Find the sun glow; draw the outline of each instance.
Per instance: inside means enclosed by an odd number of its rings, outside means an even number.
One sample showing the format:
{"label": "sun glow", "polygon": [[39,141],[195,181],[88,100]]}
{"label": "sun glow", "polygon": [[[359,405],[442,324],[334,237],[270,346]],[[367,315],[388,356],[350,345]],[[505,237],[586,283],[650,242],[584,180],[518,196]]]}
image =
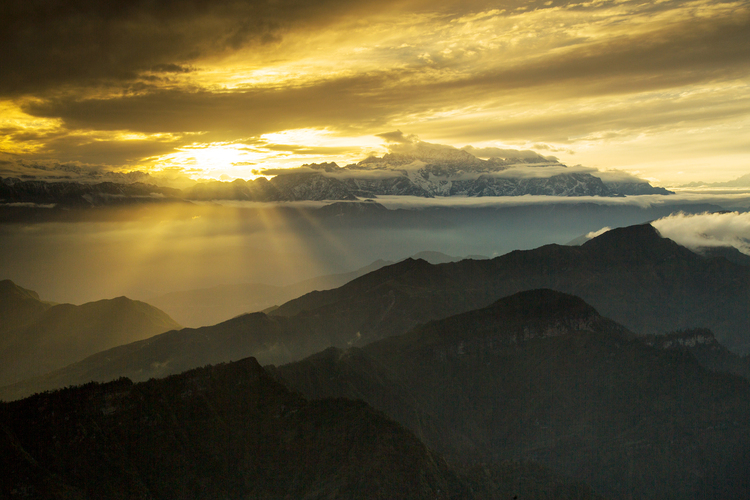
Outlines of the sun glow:
{"label": "sun glow", "polygon": [[239,178],[249,180],[260,177],[255,171],[270,168],[293,168],[308,163],[335,161],[341,165],[358,161],[373,153],[382,154],[383,147],[380,140],[373,136],[343,137],[325,129],[311,129],[293,129],[270,133],[243,141],[227,142],[195,143],[178,148],[175,152],[149,159],[149,170],[153,173],[177,169],[195,180],[230,180]]}
{"label": "sun glow", "polygon": [[175,152],[153,159],[152,170],[157,172],[169,169],[179,168],[192,177],[204,179],[228,180],[235,178],[251,179],[259,177],[251,173],[252,168],[259,161],[264,160],[266,155],[245,144],[216,142],[218,143],[196,143],[180,148]]}

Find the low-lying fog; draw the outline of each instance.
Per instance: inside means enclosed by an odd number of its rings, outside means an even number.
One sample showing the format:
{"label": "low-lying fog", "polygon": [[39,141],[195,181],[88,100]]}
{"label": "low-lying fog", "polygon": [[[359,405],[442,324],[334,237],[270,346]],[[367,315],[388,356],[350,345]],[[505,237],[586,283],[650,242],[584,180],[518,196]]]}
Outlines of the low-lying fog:
{"label": "low-lying fog", "polygon": [[[490,204],[425,205],[424,200],[388,199],[381,200],[390,209],[369,205],[362,211],[347,203],[321,209],[321,204],[248,205],[244,204],[176,204],[94,209],[66,213],[64,217],[46,218],[47,222],[0,223],[0,279],[10,278],[21,286],[37,291],[44,300],[78,303],[123,295],[144,300],[164,293],[230,283],[257,282],[281,286],[319,275],[351,271],[380,259],[396,261],[427,249],[455,256],[479,255],[493,257],[518,249],[528,249],[551,243],[563,244],[604,227],[618,227],[651,221],[681,210],[690,213],[713,212],[727,206],[674,198],[672,203],[647,203],[635,197],[629,203],[619,200],[530,199]],[[662,233],[669,233],[667,227],[678,226],[684,232],[685,223],[659,226]]]}

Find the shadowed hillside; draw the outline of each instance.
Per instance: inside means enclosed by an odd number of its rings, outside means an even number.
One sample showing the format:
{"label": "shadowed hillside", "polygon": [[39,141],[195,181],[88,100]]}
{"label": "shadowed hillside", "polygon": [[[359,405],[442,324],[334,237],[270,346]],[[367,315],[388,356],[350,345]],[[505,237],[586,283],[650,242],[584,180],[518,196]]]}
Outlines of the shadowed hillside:
{"label": "shadowed hillside", "polygon": [[106,384],[90,384],[0,405],[0,495],[4,498],[86,499],[290,498],[343,499],[436,499],[499,500],[523,492],[524,498],[543,499],[554,493],[556,498],[585,500],[597,498],[587,486],[564,480],[538,466],[506,463],[460,472],[452,470],[441,457],[430,451],[408,431],[362,402],[334,399],[308,402],[272,379],[253,358],[230,364],[196,369],[180,375],[133,385],[127,378]]}
{"label": "shadowed hillside", "polygon": [[[39,301],[35,293],[24,290],[25,295],[17,299],[18,294],[4,294],[0,303],[11,310],[6,317],[18,327],[4,330],[0,343],[0,383],[6,384],[46,373],[80,360],[94,353],[119,345],[143,339],[179,327],[167,314],[147,304],[124,297],[88,303],[78,306],[67,304],[50,305]],[[23,290],[16,286],[14,290]]]}
{"label": "shadowed hillside", "polygon": [[41,301],[38,294],[36,292],[20,287],[10,280],[2,280],[0,283],[0,317],[2,320],[0,323],[0,333],[20,328],[33,322],[40,317],[42,313],[52,306],[50,303]]}
{"label": "shadowed hillside", "polygon": [[643,225],[611,230],[579,247],[550,245],[527,251],[518,251],[490,260],[468,260],[438,265],[411,259],[370,272],[336,289],[313,292],[285,304],[268,315],[257,313],[241,316],[211,327],[179,330],[103,352],[45,376],[0,389],[0,398],[14,399],[40,391],[93,380],[108,381],[124,375],[139,380],[163,376],[206,364],[256,356],[262,364],[281,364],[300,359],[331,346],[342,348],[364,345],[383,338],[404,333],[423,323],[483,307],[521,290],[548,288],[580,296],[601,312],[636,333],[658,334],[695,327],[711,328],[720,342],[736,352],[744,352],[750,330],[750,268],[719,258],[703,257],[661,236],[651,225]]}
{"label": "shadowed hillside", "polygon": [[611,230],[579,247],[549,245],[526,251],[516,251],[488,261],[464,261],[433,266],[423,261],[406,261],[373,272],[334,290],[311,293],[283,305],[271,313],[277,316],[324,318],[345,336],[359,335],[359,344],[405,332],[420,323],[488,305],[501,297],[529,289],[548,288],[580,296],[606,315],[637,333],[664,333],[678,329],[702,327],[711,329],[721,342],[737,352],[744,353],[750,349],[750,268],[730,262],[722,257],[703,257],[661,236],[650,224]]}
{"label": "shadowed hillside", "polygon": [[653,347],[615,323],[604,318],[579,298],[547,290],[534,290],[502,299],[489,307],[429,323],[402,336],[391,337],[360,348],[328,351],[273,370],[281,379],[310,398],[341,396],[361,398],[410,428],[428,444],[453,459],[498,461],[511,458],[536,461],[562,474],[587,482],[610,498],[746,498],[750,490],[750,383],[736,376],[709,372],[686,350]]}

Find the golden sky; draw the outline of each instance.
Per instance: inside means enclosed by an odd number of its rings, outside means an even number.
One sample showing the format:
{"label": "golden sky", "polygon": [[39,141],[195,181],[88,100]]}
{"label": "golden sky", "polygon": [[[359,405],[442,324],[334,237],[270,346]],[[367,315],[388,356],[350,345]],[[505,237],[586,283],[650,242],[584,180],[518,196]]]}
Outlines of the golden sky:
{"label": "golden sky", "polygon": [[251,178],[253,169],[297,166],[304,163],[335,161],[342,165],[385,152],[387,144],[377,135],[398,130],[427,142],[457,146],[532,149],[571,165],[630,171],[663,186],[696,181],[726,181],[750,172],[750,1],[532,1],[196,0],[5,0],[0,3],[0,174],[86,175],[87,171],[141,171],[188,174],[196,178]]}

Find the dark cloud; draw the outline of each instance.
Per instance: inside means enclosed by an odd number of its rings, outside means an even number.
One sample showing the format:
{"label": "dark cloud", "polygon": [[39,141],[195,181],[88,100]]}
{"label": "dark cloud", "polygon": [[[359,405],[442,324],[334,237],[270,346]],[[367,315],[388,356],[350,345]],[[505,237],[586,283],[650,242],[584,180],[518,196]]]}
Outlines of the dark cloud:
{"label": "dark cloud", "polygon": [[152,67],[151,70],[152,72],[161,73],[187,73],[195,71],[195,68],[183,66],[176,64],[159,64]]}
{"label": "dark cloud", "polygon": [[94,140],[73,136],[57,138],[45,144],[46,154],[52,157],[58,157],[90,163],[106,164],[116,166],[137,164],[141,159],[174,152],[175,147],[181,145],[181,141],[133,140]]}
{"label": "dark cloud", "polygon": [[109,99],[89,99],[81,100],[69,97],[55,98],[44,101],[28,103],[24,108],[27,113],[38,116],[62,118],[68,128],[79,129],[140,131],[146,133],[210,131],[218,140],[254,136],[280,130],[322,125],[341,128],[374,126],[381,125],[391,116],[400,111],[400,97],[387,94],[364,96],[366,92],[384,88],[390,79],[386,73],[339,79],[305,87],[251,90],[219,93],[204,91],[164,90],[145,94],[121,96]]}
{"label": "dark cloud", "polygon": [[471,120],[446,124],[445,135],[463,134],[477,141],[498,139],[524,141],[531,137],[546,141],[564,143],[587,137],[598,140],[617,139],[642,131],[652,134],[661,130],[673,130],[676,124],[689,124],[694,128],[741,118],[750,113],[750,100],[740,99],[730,102],[715,98],[710,92],[691,100],[671,99],[646,100],[619,105],[606,106],[605,103],[597,107],[568,108],[556,113],[530,113],[526,116],[479,122]]}
{"label": "dark cloud", "polygon": [[[231,133],[236,137],[246,137],[284,129],[323,126],[360,130],[386,124],[394,118],[405,114],[453,109],[474,103],[515,96],[522,100],[539,102],[560,97],[590,97],[641,92],[746,76],[750,70],[750,13],[745,9],[728,18],[693,21],[671,26],[658,32],[629,37],[532,58],[517,66],[472,73],[465,77],[441,79],[425,79],[420,68],[410,67],[366,73],[289,88],[247,89],[215,94],[207,91],[161,90],[106,99],[79,99],[68,96],[28,104],[24,109],[32,115],[63,118],[67,126],[75,129],[132,130],[147,132],[209,131],[217,135]],[[415,140],[398,130],[378,135],[393,144]],[[523,122],[508,121],[508,128],[518,132],[513,136],[537,137],[534,131],[525,130]],[[567,125],[554,136],[546,135],[541,140],[565,140],[572,133]],[[630,119],[649,122],[651,113]],[[695,113],[705,113],[706,109],[695,109]],[[578,118],[590,120],[582,114]]]}
{"label": "dark cloud", "polygon": [[475,156],[481,158],[512,158],[538,160],[547,160],[548,158],[544,157],[535,151],[527,150],[503,149],[495,147],[476,148],[472,146],[467,146],[461,149]]}
{"label": "dark cloud", "polygon": [[280,144],[265,144],[261,147],[268,150],[293,153],[296,155],[336,155],[349,153],[352,148],[348,147],[333,147],[311,146]]}
{"label": "dark cloud", "polygon": [[[16,158],[11,161],[4,161],[0,167],[0,177],[19,177],[29,179],[56,180],[66,180],[93,181],[101,182],[107,175],[114,174],[111,166],[105,165],[87,164],[75,161],[61,162],[50,160],[32,161]],[[147,178],[148,174],[140,172],[132,172],[127,174],[131,182]],[[115,174],[121,176],[125,174]]]}
{"label": "dark cloud", "polygon": [[[434,1],[302,0],[7,0],[0,3],[0,97],[18,98],[14,103],[33,116],[63,120],[38,131],[27,125],[0,130],[17,151],[37,151],[35,158],[56,158],[94,164],[131,165],[194,143],[255,141],[260,152],[279,151],[279,156],[351,154],[352,149],[263,143],[262,134],[297,128],[326,128],[354,136],[390,129],[377,135],[395,151],[419,145],[419,138],[396,129],[396,125],[445,142],[497,140],[520,143],[618,140],[635,132],[644,134],[742,119],[750,114],[746,90],[715,94],[717,88],[746,80],[750,71],[750,8],[747,3],[714,1],[699,5],[677,0],[648,3],[614,0],[592,2],[503,0]],[[414,35],[403,35],[392,47],[370,37],[390,19],[398,25],[403,19],[414,19]],[[320,49],[321,71],[315,71],[316,52],[300,42],[308,35],[341,59],[341,71],[331,71],[331,55]],[[122,141],[111,131],[175,134],[183,139]],[[270,69],[262,87],[241,83],[267,62]],[[229,61],[251,74],[226,78]],[[342,38],[353,47],[365,54],[349,57],[350,51],[337,52]],[[570,150],[539,143],[533,149],[572,154]],[[305,63],[299,79],[291,79],[299,62]],[[580,30],[584,19],[592,19],[592,31]],[[521,35],[502,32],[512,22]],[[442,50],[455,40],[455,51]],[[230,59],[223,57],[250,47]],[[745,153],[745,145],[732,146]],[[280,81],[270,81],[280,71]]]}
{"label": "dark cloud", "polygon": [[303,0],[4,0],[0,5],[0,18],[3,22],[0,34],[0,66],[4,70],[0,82],[0,95],[13,95],[57,89],[64,85],[96,84],[104,80],[132,80],[141,72],[157,68],[161,71],[180,68],[199,58],[235,50],[248,45],[274,42],[295,25],[323,25],[361,6],[356,0],[318,0],[311,2]]}
{"label": "dark cloud", "polygon": [[406,144],[412,144],[418,141],[418,137],[415,135],[406,135],[400,130],[396,130],[396,131],[377,134],[374,136],[380,137],[384,139],[389,143]]}

